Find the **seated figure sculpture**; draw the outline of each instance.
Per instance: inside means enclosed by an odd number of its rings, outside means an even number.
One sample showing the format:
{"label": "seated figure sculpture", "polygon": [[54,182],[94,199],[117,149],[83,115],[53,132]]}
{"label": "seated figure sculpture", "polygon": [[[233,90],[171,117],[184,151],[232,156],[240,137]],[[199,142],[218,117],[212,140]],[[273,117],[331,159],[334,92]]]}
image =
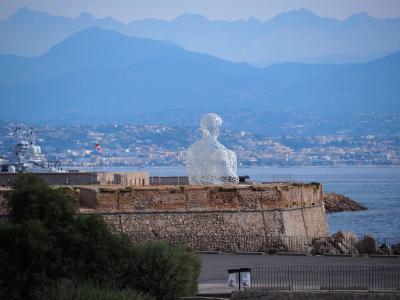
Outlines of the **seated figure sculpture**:
{"label": "seated figure sculpture", "polygon": [[208,113],[201,118],[200,125],[200,129],[202,132],[202,138],[189,147],[186,154],[186,165],[190,184],[215,184],[238,183],[236,154],[232,151],[228,149],[218,141],[219,129],[222,123],[221,117],[213,113]]}

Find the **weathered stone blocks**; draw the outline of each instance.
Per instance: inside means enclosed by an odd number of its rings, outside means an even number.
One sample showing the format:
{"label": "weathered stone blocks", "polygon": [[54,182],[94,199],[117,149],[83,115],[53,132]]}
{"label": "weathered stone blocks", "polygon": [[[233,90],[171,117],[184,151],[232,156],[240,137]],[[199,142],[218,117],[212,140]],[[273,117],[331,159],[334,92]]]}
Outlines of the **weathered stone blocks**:
{"label": "weathered stone blocks", "polygon": [[[154,186],[122,188],[113,187],[91,188],[96,190],[96,201],[86,201],[81,204],[91,203],[88,211],[101,213],[107,222],[111,224],[117,231],[128,233],[138,242],[142,240],[163,239],[199,250],[210,249],[226,251],[256,251],[270,247],[271,236],[294,236],[311,237],[327,235],[327,227],[322,199],[322,189],[321,185],[299,184],[262,184],[264,185],[188,186]],[[285,248],[285,240],[278,241]]]}

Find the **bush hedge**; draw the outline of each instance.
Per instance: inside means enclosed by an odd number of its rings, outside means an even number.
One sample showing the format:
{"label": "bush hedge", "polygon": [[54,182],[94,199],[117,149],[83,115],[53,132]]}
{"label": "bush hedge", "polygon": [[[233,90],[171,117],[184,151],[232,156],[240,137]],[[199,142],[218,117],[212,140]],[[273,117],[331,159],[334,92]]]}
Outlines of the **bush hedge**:
{"label": "bush hedge", "polygon": [[116,289],[136,290],[150,294],[156,299],[174,299],[195,294],[197,289],[197,281],[201,266],[199,258],[180,247],[174,247],[162,242],[146,244],[134,247],[125,236],[114,234],[100,216],[92,214],[86,215],[76,214],[74,200],[58,189],[51,188],[34,175],[21,175],[15,183],[9,200],[10,210],[10,222],[0,223],[0,299],[38,299],[57,288],[60,281],[67,280],[71,282],[93,282],[93,287],[84,286],[73,289],[77,293],[89,292],[94,294],[109,293],[117,293]]}
{"label": "bush hedge", "polygon": [[186,251],[180,247],[172,247],[164,242],[150,242],[136,247],[133,259],[129,261],[124,279],[125,287],[127,287],[146,292],[158,299],[172,300],[184,296],[197,294],[197,281],[201,268],[201,262],[199,257]]}

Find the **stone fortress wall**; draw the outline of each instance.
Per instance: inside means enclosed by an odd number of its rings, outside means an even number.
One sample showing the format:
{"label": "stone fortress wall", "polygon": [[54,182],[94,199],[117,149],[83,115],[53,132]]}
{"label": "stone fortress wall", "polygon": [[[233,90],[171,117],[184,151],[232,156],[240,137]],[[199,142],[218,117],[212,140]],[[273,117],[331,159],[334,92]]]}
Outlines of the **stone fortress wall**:
{"label": "stone fortress wall", "polygon": [[[312,237],[328,235],[325,211],[322,198],[322,187],[317,184],[272,183],[259,185],[187,186],[179,185],[161,186],[129,187],[121,188],[113,186],[105,187],[80,187],[80,205],[82,213],[100,213],[108,223],[112,224],[117,231],[130,234],[134,238],[139,240],[164,239],[176,243],[183,244],[195,249],[211,249],[214,242],[221,245],[221,239],[226,239],[226,245],[231,249],[218,249],[226,251],[235,251],[247,249],[255,250],[265,248],[263,244],[268,236],[295,236]],[[238,245],[244,240],[247,236],[249,245]],[[236,249],[232,249],[232,245],[237,245]]]}
{"label": "stone fortress wall", "polygon": [[[118,232],[127,233],[137,241],[165,239],[173,243],[185,245],[195,250],[211,249],[231,252],[246,251],[257,251],[264,248],[267,237],[288,236],[316,237],[328,235],[325,211],[323,203],[322,186],[318,184],[279,183],[253,185],[202,185],[198,186],[188,185],[134,186],[106,185],[102,186],[98,185],[71,186],[65,187],[79,200],[80,214],[99,213]],[[2,194],[6,195],[10,191],[3,188]],[[5,197],[0,196],[4,207]]]}

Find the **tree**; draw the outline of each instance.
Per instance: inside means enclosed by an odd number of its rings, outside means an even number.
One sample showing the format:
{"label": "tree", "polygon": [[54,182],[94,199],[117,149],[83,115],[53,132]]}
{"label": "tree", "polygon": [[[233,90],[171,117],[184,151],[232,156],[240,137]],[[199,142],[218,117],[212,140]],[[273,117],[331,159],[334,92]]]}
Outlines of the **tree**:
{"label": "tree", "polygon": [[60,189],[51,188],[40,178],[32,174],[20,174],[17,178],[13,185],[13,191],[10,196],[9,202],[10,218],[13,223],[22,223],[28,220],[40,220],[46,227],[53,228],[66,225],[66,224],[71,223],[76,210],[76,204],[74,200]]}
{"label": "tree", "polygon": [[180,296],[193,295],[197,289],[197,281],[201,265],[198,257],[179,247],[173,247],[165,243],[151,243],[134,247],[126,236],[114,234],[101,216],[92,214],[86,215],[76,214],[75,201],[59,189],[50,187],[35,175],[23,174],[16,179],[9,201],[10,222],[0,225],[0,299],[41,299],[59,287],[59,282],[65,280],[76,283],[78,292],[80,282],[89,282],[102,287],[96,294],[108,289],[105,294],[120,289],[135,290],[153,295],[157,299],[175,299]]}
{"label": "tree", "polygon": [[172,247],[165,242],[149,242],[136,248],[134,254],[134,259],[129,261],[125,275],[125,287],[142,291],[154,296],[156,299],[173,300],[184,296],[197,294],[197,281],[201,268],[201,261],[199,257],[185,250],[181,247]]}

